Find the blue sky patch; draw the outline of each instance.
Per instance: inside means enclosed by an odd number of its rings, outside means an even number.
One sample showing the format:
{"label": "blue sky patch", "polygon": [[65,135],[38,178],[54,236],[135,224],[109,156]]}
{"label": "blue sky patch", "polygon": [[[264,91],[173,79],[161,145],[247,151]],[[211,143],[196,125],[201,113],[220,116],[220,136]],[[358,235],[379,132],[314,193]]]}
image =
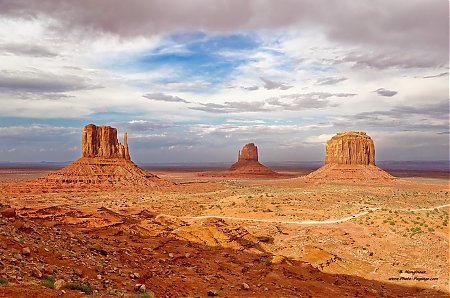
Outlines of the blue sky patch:
{"label": "blue sky patch", "polygon": [[[237,67],[244,63],[248,63],[248,59],[239,53],[250,51],[256,49],[260,46],[261,42],[255,34],[248,33],[244,33],[228,35],[209,35],[202,33],[187,33],[183,34],[177,34],[168,36],[165,41],[167,44],[138,57],[135,62],[136,67],[142,71],[160,68],[172,68],[176,70],[178,76],[171,78],[164,78],[158,83],[166,83],[190,80],[199,80],[206,81],[214,85],[219,84],[229,77]],[[174,50],[170,51],[171,46]]]}

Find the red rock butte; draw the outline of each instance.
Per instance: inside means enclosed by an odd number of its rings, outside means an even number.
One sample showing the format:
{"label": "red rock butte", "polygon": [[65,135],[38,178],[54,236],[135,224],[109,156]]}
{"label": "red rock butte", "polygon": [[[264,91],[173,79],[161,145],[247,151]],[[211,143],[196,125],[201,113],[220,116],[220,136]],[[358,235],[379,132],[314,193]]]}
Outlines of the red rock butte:
{"label": "red rock butte", "polygon": [[366,165],[375,165],[375,152],[373,140],[364,132],[341,132],[331,138],[326,145],[326,155],[325,164],[333,164]]}
{"label": "red rock butte", "polygon": [[82,135],[82,157],[61,170],[51,173],[46,177],[32,181],[16,186],[24,191],[40,191],[49,192],[72,191],[82,191],[86,190],[93,191],[100,190],[98,191],[120,188],[135,189],[140,191],[148,189],[149,190],[173,184],[162,179],[151,173],[140,168],[131,161],[127,141],[127,133],[124,134],[124,144],[120,143],[117,138],[117,129],[109,126],[96,126],[92,123],[84,127]]}
{"label": "red rock butte", "polygon": [[360,183],[383,182],[389,182],[396,178],[383,170],[375,166],[375,149],[373,140],[364,132],[339,132],[328,141],[327,140],[326,151],[325,165],[305,177],[307,182],[321,183],[322,182],[341,182]]}
{"label": "red rock butte", "polygon": [[238,153],[238,158],[237,162],[230,167],[228,171],[233,173],[245,175],[270,176],[278,175],[278,174],[267,167],[258,162],[258,150],[257,146],[253,143],[249,143],[244,146]]}
{"label": "red rock butte", "polygon": [[84,127],[82,135],[82,157],[88,157],[93,158],[97,157],[108,158],[121,158],[131,160],[129,153],[127,139],[127,132],[124,133],[124,144],[119,143],[117,136],[117,129],[109,126],[95,126],[94,124],[90,124]]}

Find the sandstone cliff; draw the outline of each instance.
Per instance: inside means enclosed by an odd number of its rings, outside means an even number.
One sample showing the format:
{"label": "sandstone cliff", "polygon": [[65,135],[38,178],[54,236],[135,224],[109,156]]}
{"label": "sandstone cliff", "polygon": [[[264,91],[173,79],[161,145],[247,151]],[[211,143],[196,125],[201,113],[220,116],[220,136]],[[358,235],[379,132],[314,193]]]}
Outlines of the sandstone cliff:
{"label": "sandstone cliff", "polygon": [[374,144],[371,138],[364,132],[341,132],[331,138],[326,145],[326,155],[325,164],[334,163],[332,164],[369,165],[375,165],[375,153]]}
{"label": "sandstone cliff", "polygon": [[119,143],[117,136],[117,129],[109,126],[97,126],[90,124],[84,127],[82,135],[82,157],[61,170],[51,173],[46,177],[28,182],[10,186],[24,192],[36,192],[101,191],[125,188],[128,190],[150,190],[164,186],[169,186],[174,184],[162,179],[151,173],[140,168],[131,161],[128,149],[127,138],[127,133],[124,134],[124,144]]}
{"label": "sandstone cliff", "polygon": [[375,150],[373,140],[364,132],[341,132],[331,138],[326,145],[326,152],[325,165],[305,177],[306,183],[325,183],[329,182],[348,183],[359,183],[390,182],[396,178],[383,170],[375,166]]}
{"label": "sandstone cliff", "polygon": [[94,124],[90,124],[84,127],[82,135],[82,157],[88,157],[93,158],[97,157],[108,158],[122,158],[130,160],[127,141],[127,132],[124,133],[124,143],[123,145],[118,141],[117,136],[117,129],[109,126],[95,126]]}
{"label": "sandstone cliff", "polygon": [[250,144],[246,144],[238,153],[238,161],[245,160],[251,160],[258,161],[258,151],[257,146],[254,145],[254,143],[248,143]]}

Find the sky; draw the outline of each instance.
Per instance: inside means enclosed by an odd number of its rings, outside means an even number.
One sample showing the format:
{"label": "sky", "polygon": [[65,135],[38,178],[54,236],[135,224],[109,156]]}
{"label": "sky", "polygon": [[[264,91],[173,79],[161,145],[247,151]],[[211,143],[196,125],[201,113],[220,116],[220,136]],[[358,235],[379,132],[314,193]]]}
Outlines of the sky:
{"label": "sky", "polygon": [[449,160],[449,2],[442,0],[376,0],[370,1],[338,0],[249,0],[237,1],[215,0],[89,0],[69,1],[47,0],[0,0],[0,162],[72,161],[81,156],[81,131],[89,123],[117,127],[121,139],[124,131],[128,132],[131,158],[139,163],[195,162],[232,162],[243,145],[252,142],[257,144],[261,161],[324,161],[326,141],[339,131],[365,131],[374,139],[377,160]]}

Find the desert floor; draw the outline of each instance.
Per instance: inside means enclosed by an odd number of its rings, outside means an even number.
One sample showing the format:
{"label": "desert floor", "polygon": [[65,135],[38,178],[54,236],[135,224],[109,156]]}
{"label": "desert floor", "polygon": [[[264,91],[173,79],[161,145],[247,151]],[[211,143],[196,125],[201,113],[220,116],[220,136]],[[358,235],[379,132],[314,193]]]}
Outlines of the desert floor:
{"label": "desert floor", "polygon": [[[41,285],[56,280],[82,285],[88,282],[95,295],[129,296],[138,295],[136,284],[145,284],[145,292],[160,297],[338,297],[449,297],[449,178],[418,177],[397,179],[394,183],[376,185],[304,184],[301,177],[288,176],[275,179],[239,179],[199,176],[197,172],[171,170],[153,172],[160,177],[177,183],[170,187],[147,191],[115,190],[104,192],[81,191],[58,193],[45,193],[32,191],[8,192],[8,184],[44,176],[50,169],[16,169],[0,169],[0,206],[16,208],[17,216],[9,218],[0,217],[0,276],[9,281],[0,288],[0,297],[26,296],[32,293],[37,297],[59,296],[63,290],[65,297],[79,297],[82,293],[64,288],[52,291]],[[305,173],[292,171],[288,174],[300,176]]]}

